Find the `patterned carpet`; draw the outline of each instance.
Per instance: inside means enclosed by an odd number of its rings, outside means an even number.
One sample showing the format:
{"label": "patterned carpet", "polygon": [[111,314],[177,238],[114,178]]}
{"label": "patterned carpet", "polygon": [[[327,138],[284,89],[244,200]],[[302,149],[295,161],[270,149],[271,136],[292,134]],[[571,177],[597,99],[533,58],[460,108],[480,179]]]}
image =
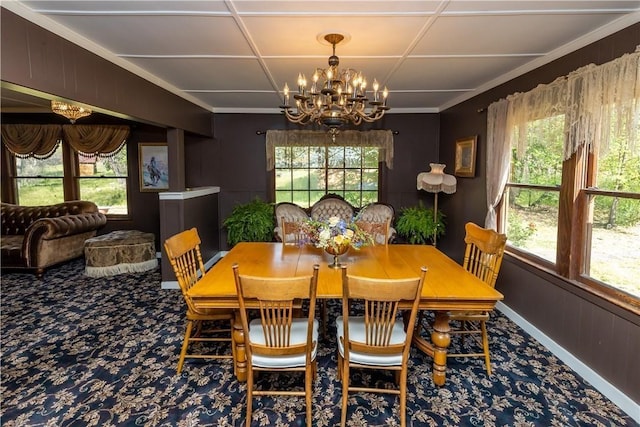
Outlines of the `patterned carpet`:
{"label": "patterned carpet", "polygon": [[[41,281],[29,274],[2,274],[1,281],[2,362],[0,424],[5,427],[16,426],[239,426],[245,423],[245,384],[235,381],[230,361],[187,361],[180,377],[175,372],[184,326],[184,304],[178,290],[160,290],[160,270],[96,279],[83,276],[83,260],[77,260],[47,272]],[[633,420],[503,315],[495,312],[490,323],[494,375],[488,379],[481,359],[450,360],[447,384],[442,388],[432,385],[432,360],[416,350],[412,352],[409,370],[407,421],[413,426],[638,426]],[[320,342],[318,382],[314,392],[314,427],[339,425],[341,389],[336,377],[335,338],[331,332]],[[390,426],[399,424],[396,396],[354,394],[349,399],[348,426]],[[254,404],[253,426],[305,425],[304,398],[262,398]],[[266,387],[275,382],[303,385],[300,377],[260,376],[260,386]],[[353,381],[391,383],[392,376],[363,374]],[[338,310],[337,303],[330,305],[330,320]]]}

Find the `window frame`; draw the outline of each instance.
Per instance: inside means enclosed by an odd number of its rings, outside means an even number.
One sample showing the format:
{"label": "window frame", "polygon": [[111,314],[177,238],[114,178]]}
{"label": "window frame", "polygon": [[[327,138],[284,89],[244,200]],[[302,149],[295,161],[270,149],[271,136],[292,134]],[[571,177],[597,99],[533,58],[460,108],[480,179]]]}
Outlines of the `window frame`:
{"label": "window frame", "polygon": [[[589,151],[589,144],[585,144],[567,160],[563,161],[558,210],[558,230],[555,264],[532,253],[508,244],[504,252],[534,267],[551,274],[581,289],[633,313],[640,314],[640,299],[611,285],[584,274],[586,253],[590,250],[588,228],[590,198],[595,195],[616,196],[640,200],[640,193],[633,193],[598,189],[593,186],[596,172],[597,155]],[[547,186],[513,183],[508,181],[498,208],[498,230],[504,232],[506,225],[506,203],[508,203],[508,191],[509,187],[530,188],[548,190],[558,190],[552,186]]]}
{"label": "window frame", "polygon": [[[372,148],[378,150],[378,154],[377,171],[378,175],[377,192],[377,202],[383,202],[386,198],[386,174],[385,161],[380,158],[383,148],[375,146],[367,147],[369,146],[354,147],[348,144],[344,145],[337,144],[332,147],[339,147],[345,149],[350,147],[359,149]],[[278,169],[275,165],[268,173],[267,183],[269,190],[268,195],[270,202],[276,203],[276,173]],[[326,152],[324,165],[325,179],[328,179],[328,169],[338,169],[329,166],[328,151],[331,146],[321,146]],[[345,171],[350,170],[359,170],[362,178],[362,168],[347,167],[344,163],[341,169]],[[360,200],[362,200],[362,187],[358,190],[343,190],[344,192],[351,191],[360,193]],[[323,194],[335,194],[326,187]],[[303,146],[308,149],[318,147],[315,145]],[[318,169],[311,167],[307,165],[307,169]],[[307,189],[308,192],[313,191],[312,189]],[[323,190],[314,190],[318,192]],[[356,206],[358,209],[362,206]],[[295,168],[287,168],[291,170]],[[373,169],[371,168],[363,168],[365,169]]]}

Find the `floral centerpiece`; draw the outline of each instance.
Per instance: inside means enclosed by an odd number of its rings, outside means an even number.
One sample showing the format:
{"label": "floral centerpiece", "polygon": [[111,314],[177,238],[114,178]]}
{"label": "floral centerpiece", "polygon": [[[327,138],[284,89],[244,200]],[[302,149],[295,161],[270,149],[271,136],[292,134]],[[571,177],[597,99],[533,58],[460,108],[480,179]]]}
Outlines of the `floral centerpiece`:
{"label": "floral centerpiece", "polygon": [[341,267],[338,261],[338,256],[343,254],[351,247],[357,250],[364,246],[370,245],[374,243],[372,236],[363,230],[353,221],[348,222],[338,217],[334,216],[325,221],[310,220],[305,223],[305,234],[308,236],[310,243],[319,248],[323,249],[328,253],[334,256],[332,267],[335,268]]}

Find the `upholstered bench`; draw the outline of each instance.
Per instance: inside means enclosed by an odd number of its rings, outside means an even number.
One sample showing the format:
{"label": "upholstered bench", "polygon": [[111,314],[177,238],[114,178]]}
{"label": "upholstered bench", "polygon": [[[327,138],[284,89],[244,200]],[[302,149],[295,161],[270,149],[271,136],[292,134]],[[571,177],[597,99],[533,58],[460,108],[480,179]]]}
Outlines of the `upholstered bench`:
{"label": "upholstered bench", "polygon": [[146,233],[135,230],[121,230],[94,237],[86,240],[84,250],[86,263],[85,274],[91,277],[102,277],[135,272],[142,272],[154,269],[158,264],[155,248],[155,237],[153,233]]}

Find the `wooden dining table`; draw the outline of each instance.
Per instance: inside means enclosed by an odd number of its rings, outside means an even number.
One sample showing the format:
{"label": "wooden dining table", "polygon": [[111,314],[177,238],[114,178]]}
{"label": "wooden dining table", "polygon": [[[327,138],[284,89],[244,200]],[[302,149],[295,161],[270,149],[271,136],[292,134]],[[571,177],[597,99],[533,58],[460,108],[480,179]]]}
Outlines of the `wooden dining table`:
{"label": "wooden dining table", "polygon": [[[450,343],[449,310],[491,311],[503,295],[468,272],[464,268],[432,245],[415,245],[393,244],[363,247],[358,250],[352,248],[340,258],[340,263],[346,265],[349,274],[383,278],[395,278],[418,277],[422,266],[428,268],[420,301],[420,309],[434,311],[435,319],[430,341],[415,333],[412,344],[433,358],[433,382],[438,385],[445,385],[447,350]],[[237,244],[200,279],[188,292],[196,307],[221,308],[239,308],[232,267],[236,262],[242,275],[289,277],[299,275],[311,275],[314,264],[319,264],[317,297],[321,299],[342,299],[342,270],[329,267],[334,258],[322,250],[311,245],[288,245],[280,243],[243,242]],[[247,370],[244,336],[239,316],[235,317],[233,336],[235,372],[238,381],[246,381]]]}

